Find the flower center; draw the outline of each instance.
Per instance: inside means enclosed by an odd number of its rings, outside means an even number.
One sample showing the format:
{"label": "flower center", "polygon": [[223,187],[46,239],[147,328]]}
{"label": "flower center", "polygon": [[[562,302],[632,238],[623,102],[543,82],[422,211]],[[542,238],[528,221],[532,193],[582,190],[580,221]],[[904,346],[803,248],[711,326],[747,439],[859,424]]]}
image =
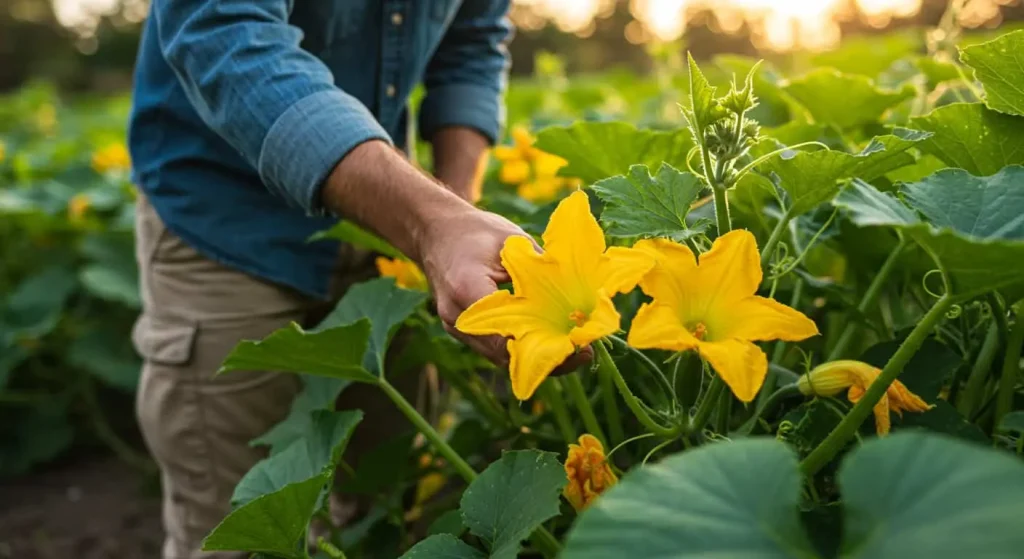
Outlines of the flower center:
{"label": "flower center", "polygon": [[580,310],[573,310],[569,315],[569,320],[573,323],[578,327],[583,327],[588,318],[588,315]]}
{"label": "flower center", "polygon": [[707,328],[703,322],[697,322],[692,328],[692,332],[693,336],[699,340],[703,341],[707,334]]}

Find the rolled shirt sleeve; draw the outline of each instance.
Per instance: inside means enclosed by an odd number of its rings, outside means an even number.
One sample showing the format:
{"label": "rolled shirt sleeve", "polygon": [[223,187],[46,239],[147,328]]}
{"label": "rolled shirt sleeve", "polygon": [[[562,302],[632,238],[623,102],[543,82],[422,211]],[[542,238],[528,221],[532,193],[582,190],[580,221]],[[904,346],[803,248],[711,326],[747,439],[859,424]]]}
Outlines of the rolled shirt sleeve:
{"label": "rolled shirt sleeve", "polygon": [[289,203],[315,214],[325,213],[319,205],[319,190],[330,172],[356,145],[375,139],[391,142],[391,138],[364,104],[334,85],[333,75],[323,62],[299,47],[302,32],[287,21],[291,0],[155,0],[152,16],[156,18],[159,40],[164,56],[177,75],[189,99],[205,123],[235,148],[258,172],[266,186]]}
{"label": "rolled shirt sleeve", "polygon": [[420,108],[419,127],[422,137],[429,140],[438,129],[448,126],[464,126],[476,129],[494,143],[500,134],[505,118],[503,98],[507,85],[509,57],[506,45],[512,36],[513,28],[508,18],[509,0],[465,0],[460,7],[447,33],[429,63],[424,78],[427,93]]}

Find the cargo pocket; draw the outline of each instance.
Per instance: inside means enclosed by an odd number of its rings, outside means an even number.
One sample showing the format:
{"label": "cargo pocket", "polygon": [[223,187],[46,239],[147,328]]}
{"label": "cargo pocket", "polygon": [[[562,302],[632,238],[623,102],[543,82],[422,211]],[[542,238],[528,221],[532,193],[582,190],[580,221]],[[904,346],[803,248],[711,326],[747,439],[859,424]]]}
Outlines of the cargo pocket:
{"label": "cargo pocket", "polygon": [[190,364],[198,330],[198,325],[187,320],[153,316],[144,312],[134,325],[132,333],[132,342],[137,352],[147,361],[163,365],[174,365],[178,366]]}

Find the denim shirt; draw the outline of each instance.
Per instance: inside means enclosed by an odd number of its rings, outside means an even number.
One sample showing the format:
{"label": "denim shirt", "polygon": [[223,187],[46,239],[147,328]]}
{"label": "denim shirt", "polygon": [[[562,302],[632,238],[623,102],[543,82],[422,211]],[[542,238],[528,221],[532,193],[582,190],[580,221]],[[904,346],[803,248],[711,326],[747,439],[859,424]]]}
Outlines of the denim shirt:
{"label": "denim shirt", "polygon": [[427,91],[419,111],[418,130],[427,139],[442,126],[470,126],[494,141],[502,124],[508,57],[505,45],[512,32],[507,16],[509,0],[154,0],[138,54],[129,142],[136,182],[171,231],[212,259],[315,297],[326,298],[339,250],[335,242],[307,243],[308,237],[337,221],[319,206],[319,188],[335,165],[356,145],[377,138],[404,148],[407,142],[409,93],[421,82]]}

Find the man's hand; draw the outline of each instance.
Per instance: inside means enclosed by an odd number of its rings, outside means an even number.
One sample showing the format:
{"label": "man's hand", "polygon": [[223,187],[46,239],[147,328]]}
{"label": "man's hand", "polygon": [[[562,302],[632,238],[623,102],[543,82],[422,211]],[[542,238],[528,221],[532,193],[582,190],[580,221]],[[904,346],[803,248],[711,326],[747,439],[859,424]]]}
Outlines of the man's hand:
{"label": "man's hand", "polygon": [[483,175],[487,167],[489,144],[487,138],[479,132],[471,128],[459,126],[452,126],[439,129],[431,139],[434,167],[434,176],[449,189],[463,199],[471,203],[476,203],[480,198]]}
{"label": "man's hand", "polygon": [[[507,238],[514,235],[529,237],[522,229],[499,215],[480,210],[423,175],[386,143],[371,140],[359,146],[340,163],[328,179],[321,194],[323,203],[339,214],[352,219],[383,237],[421,266],[434,291],[440,317],[448,331],[499,366],[507,366],[509,360],[505,340],[499,336],[485,337],[468,336],[455,331],[454,324],[460,313],[481,298],[497,290],[497,285],[510,280],[501,263],[500,252]],[[557,372],[568,372],[591,359],[592,353],[587,349],[570,359]]]}

